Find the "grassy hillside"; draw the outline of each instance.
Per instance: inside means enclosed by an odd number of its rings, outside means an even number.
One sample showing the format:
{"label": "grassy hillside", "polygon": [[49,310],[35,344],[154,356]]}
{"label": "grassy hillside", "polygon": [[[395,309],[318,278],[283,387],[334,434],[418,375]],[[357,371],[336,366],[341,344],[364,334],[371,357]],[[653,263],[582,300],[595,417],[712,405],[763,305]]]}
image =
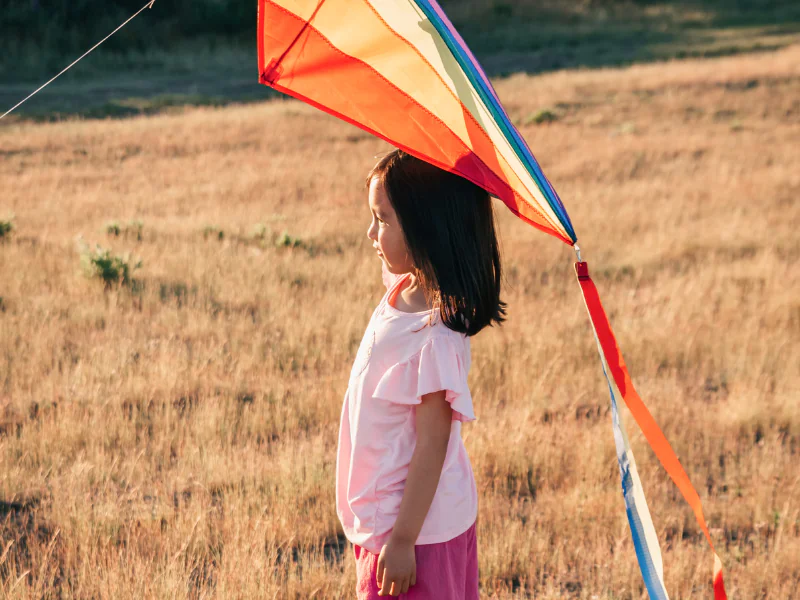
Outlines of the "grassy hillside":
{"label": "grassy hillside", "polygon": [[[0,221],[16,213],[0,249],[0,587],[7,598],[352,598],[355,575],[352,549],[342,534],[334,509],[335,448],[346,377],[369,315],[383,293],[379,266],[366,235],[369,217],[362,177],[386,145],[305,105],[283,101],[109,121],[13,124],[0,129]],[[732,598],[787,600],[799,587],[800,532],[799,281],[800,45],[779,52],[584,72],[517,75],[498,82],[498,91],[566,204],[638,388],[701,495]],[[602,371],[566,246],[524,224],[497,203],[509,321],[473,338],[470,380],[478,420],[463,431],[480,492],[478,527],[482,598],[645,599],[621,498]],[[672,598],[710,598],[711,554],[687,507],[626,414],[631,439],[664,553],[666,583]],[[79,236],[93,248],[97,242],[131,267],[128,285],[106,288],[101,278],[82,275]]]}

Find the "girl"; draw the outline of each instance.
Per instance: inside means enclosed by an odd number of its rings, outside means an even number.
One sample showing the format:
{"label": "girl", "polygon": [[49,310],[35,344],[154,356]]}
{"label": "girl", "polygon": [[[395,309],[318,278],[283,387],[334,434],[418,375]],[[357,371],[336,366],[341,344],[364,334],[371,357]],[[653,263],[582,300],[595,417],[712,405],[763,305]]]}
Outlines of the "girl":
{"label": "girl", "polygon": [[471,365],[470,338],[488,325],[503,322],[506,304],[499,299],[501,269],[491,200],[485,189],[397,149],[381,159],[367,176],[368,203],[373,218],[367,233],[381,261],[386,293],[373,313],[356,356],[342,408],[337,456],[336,494],[337,512],[347,538],[353,543],[357,570],[357,599],[364,600],[391,595],[412,600],[479,600],[476,528],[477,490],[470,461],[461,437],[461,423],[475,420],[467,376]]}

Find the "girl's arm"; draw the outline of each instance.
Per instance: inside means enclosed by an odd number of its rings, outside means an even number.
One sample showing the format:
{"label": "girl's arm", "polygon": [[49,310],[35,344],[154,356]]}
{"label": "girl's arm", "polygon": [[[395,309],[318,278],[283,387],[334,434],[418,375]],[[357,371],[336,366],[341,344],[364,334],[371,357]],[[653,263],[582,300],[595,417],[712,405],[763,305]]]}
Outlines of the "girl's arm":
{"label": "girl's arm", "polygon": [[417,440],[410,464],[404,491],[398,515],[388,542],[414,546],[436,492],[447,450],[451,430],[452,408],[446,397],[445,389],[421,396],[421,404],[415,405]]}

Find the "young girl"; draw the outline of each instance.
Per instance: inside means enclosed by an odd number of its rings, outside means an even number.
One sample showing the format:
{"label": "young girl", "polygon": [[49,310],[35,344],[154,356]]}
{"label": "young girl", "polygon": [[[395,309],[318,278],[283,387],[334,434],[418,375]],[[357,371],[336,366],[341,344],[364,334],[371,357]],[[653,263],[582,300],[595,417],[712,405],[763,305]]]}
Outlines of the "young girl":
{"label": "young girl", "polygon": [[471,363],[470,337],[488,325],[504,322],[505,304],[499,298],[501,269],[491,199],[481,187],[396,149],[380,160],[367,176],[368,202],[372,218],[367,234],[381,261],[386,293],[371,316],[353,366],[341,414],[336,474],[337,513],[347,538],[353,543],[357,570],[357,599],[364,600],[391,595],[412,600],[479,600],[476,525],[478,498],[473,472],[461,435],[461,423],[476,420],[467,378]]}

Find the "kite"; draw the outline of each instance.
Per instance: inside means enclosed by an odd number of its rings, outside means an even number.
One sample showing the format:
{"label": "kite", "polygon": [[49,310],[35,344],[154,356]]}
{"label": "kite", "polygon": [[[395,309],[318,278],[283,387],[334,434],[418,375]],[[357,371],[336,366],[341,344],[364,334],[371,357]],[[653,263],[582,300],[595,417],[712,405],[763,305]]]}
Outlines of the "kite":
{"label": "kite", "polygon": [[258,65],[260,82],[352,124],[425,161],[470,180],[501,201],[522,220],[574,247],[578,259],[575,269],[593,329],[611,398],[612,424],[627,515],[642,576],[651,599],[667,600],[660,547],[640,482],[633,455],[619,417],[616,399],[621,396],[663,466],[688,502],[714,554],[713,585],[715,600],[726,600],[721,563],[711,540],[699,497],[666,438],[636,392],[587,265],[582,259],[573,226],[559,197],[505,111],[485,72],[435,0],[258,0]]}

